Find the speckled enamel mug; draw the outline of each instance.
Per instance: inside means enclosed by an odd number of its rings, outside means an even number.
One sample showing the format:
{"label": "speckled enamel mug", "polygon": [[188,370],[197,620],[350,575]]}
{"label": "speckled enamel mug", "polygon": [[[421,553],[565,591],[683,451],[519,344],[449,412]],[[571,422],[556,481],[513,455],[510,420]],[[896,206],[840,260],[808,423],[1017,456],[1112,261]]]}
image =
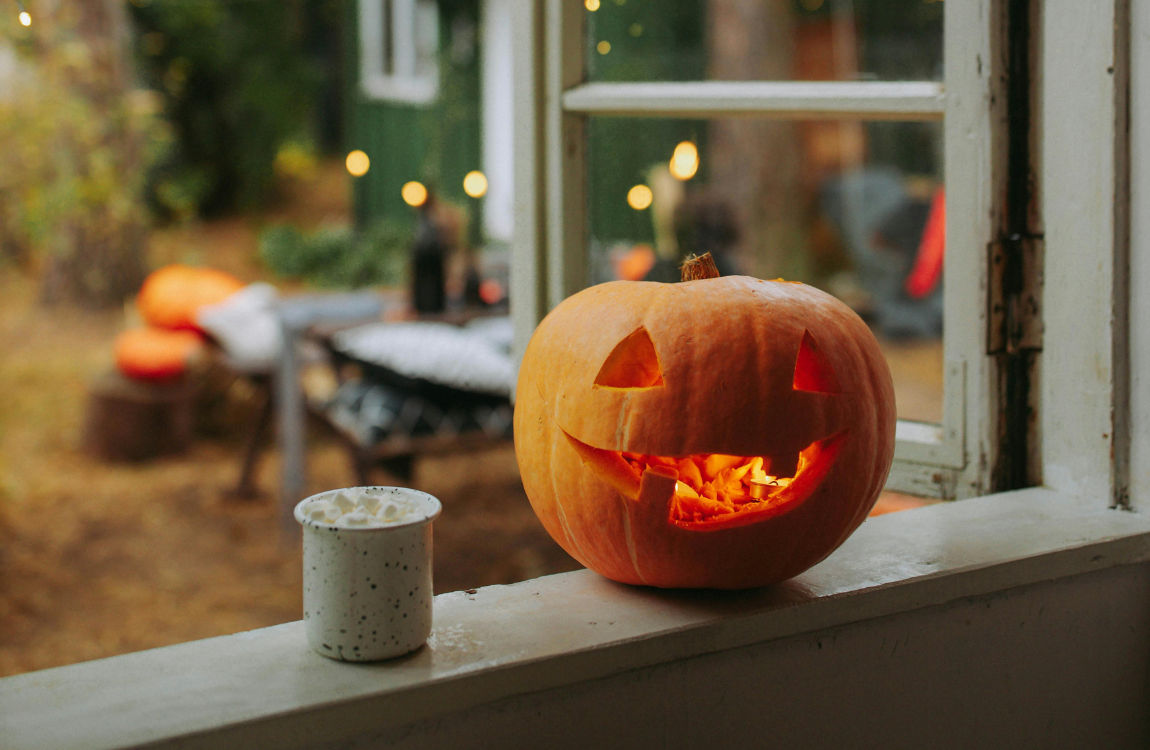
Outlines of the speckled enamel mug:
{"label": "speckled enamel mug", "polygon": [[432,521],[441,513],[441,501],[426,493],[399,487],[350,488],[355,492],[370,491],[386,502],[389,498],[418,509],[404,520],[384,526],[341,527],[307,518],[304,507],[313,500],[333,498],[341,489],[318,494],[301,501],[295,508],[295,518],[303,525],[303,596],[305,628],[310,647],[324,656],[343,661],[374,661],[397,657],[420,648],[429,637],[432,624]]}

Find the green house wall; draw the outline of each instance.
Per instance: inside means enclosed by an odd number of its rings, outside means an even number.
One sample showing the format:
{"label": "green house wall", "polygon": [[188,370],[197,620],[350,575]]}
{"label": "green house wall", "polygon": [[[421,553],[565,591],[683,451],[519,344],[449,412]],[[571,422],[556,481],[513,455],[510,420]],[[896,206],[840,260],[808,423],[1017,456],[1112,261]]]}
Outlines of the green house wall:
{"label": "green house wall", "polygon": [[[402,185],[413,180],[422,182],[438,196],[464,208],[468,212],[470,233],[474,239],[482,236],[480,203],[464,194],[462,181],[467,172],[481,168],[481,126],[479,34],[479,6],[477,0],[441,0],[440,5],[440,84],[438,100],[424,107],[373,99],[365,96],[359,84],[359,20],[357,0],[345,2],[347,37],[347,150],[361,149],[370,157],[371,167],[365,176],[353,179],[354,212],[358,225],[363,226],[383,218],[415,222],[415,211],[401,200]],[[453,41],[453,34],[471,35],[471,45],[464,39]]]}
{"label": "green house wall", "polygon": [[[699,80],[705,78],[705,0],[679,0],[662,3],[602,1],[598,10],[587,14],[588,26],[586,54],[588,79],[594,82],[658,80]],[[593,117],[588,126],[589,235],[603,244],[619,240],[654,240],[650,212],[633,210],[625,200],[630,187],[646,181],[646,173],[654,164],[667,164],[677,143],[688,139],[702,147],[706,136],[706,121],[688,120]],[[603,40],[612,45],[608,54],[600,54],[596,46]],[[694,180],[705,179],[706,159]]]}
{"label": "green house wall", "polygon": [[[414,212],[401,200],[400,189],[409,180],[419,180],[442,197],[468,210],[471,241],[482,239],[481,201],[465,196],[461,183],[466,172],[481,168],[480,0],[440,0],[440,93],[436,102],[424,108],[366,98],[359,87],[358,0],[346,0],[347,38],[347,149],[364,149],[373,164],[368,174],[353,183],[356,220],[362,225],[383,218],[414,219]],[[589,81],[698,80],[706,78],[706,0],[679,0],[657,3],[622,0],[601,0],[599,10],[587,13],[587,74]],[[699,120],[641,119],[594,117],[588,125],[589,236],[599,242],[654,239],[649,212],[632,210],[626,203],[627,191],[644,180],[651,166],[668,161],[676,143],[689,139],[700,145],[701,168],[693,183],[705,183],[708,164],[706,149],[707,122]],[[941,24],[940,9],[894,4],[857,0],[860,31],[883,44],[864,45],[863,54],[869,70],[904,69],[910,60],[922,60],[922,78],[937,74],[931,61],[938,53],[933,32],[920,39],[902,26],[930,30]],[[885,137],[885,130],[873,134],[872,153],[878,160],[887,160],[908,150],[900,135]],[[805,18],[829,13],[830,3],[812,13],[793,0],[794,12]],[[604,55],[596,49],[601,40],[611,43],[611,51]],[[466,53],[469,32],[471,54]]]}
{"label": "green house wall", "polygon": [[[352,179],[356,221],[362,226],[382,218],[414,220],[414,212],[400,198],[402,184],[416,179],[468,212],[472,241],[482,238],[481,201],[467,197],[461,188],[465,173],[481,167],[481,123],[479,2],[475,0],[440,0],[440,95],[435,103],[422,107],[369,99],[359,87],[358,0],[345,2],[347,37],[347,150],[361,149],[371,158],[371,168],[365,176]],[[600,11],[589,15],[588,77],[592,80],[690,80],[702,78],[706,67],[702,35],[704,3],[700,0],[655,5],[604,0]],[[590,235],[604,242],[622,239],[652,239],[649,212],[631,210],[625,199],[628,189],[644,180],[651,165],[667,161],[679,140],[703,141],[706,124],[700,121],[648,120],[593,118],[589,125]],[[452,36],[469,26],[474,29],[474,53],[462,56]],[[603,38],[611,40],[613,53],[601,57],[593,46]],[[635,22],[645,27],[638,37],[630,32]]]}

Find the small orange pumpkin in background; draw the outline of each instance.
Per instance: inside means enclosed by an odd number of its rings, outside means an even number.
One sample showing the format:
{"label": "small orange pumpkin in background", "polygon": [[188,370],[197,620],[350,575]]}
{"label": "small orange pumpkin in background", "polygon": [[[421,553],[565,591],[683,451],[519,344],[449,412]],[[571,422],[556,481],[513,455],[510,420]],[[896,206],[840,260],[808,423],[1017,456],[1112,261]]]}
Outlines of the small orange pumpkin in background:
{"label": "small orange pumpkin in background", "polygon": [[168,380],[182,375],[202,348],[204,342],[198,333],[186,330],[169,330],[154,328],[140,328],[123,331],[114,341],[114,354],[117,367],[125,376],[141,380]]}
{"label": "small orange pumpkin in background", "polygon": [[244,283],[230,274],[213,269],[178,265],[171,265],[156,270],[146,278],[137,297],[137,307],[145,321],[150,325],[162,328],[200,330],[195,318],[196,313],[200,307],[221,302],[244,287]]}
{"label": "small orange pumpkin in background", "polygon": [[608,578],[627,583],[667,587],[750,588],[791,578],[828,556],[863,522],[883,487],[894,454],[895,406],[891,375],[873,334],[852,310],[832,296],[803,284],[718,275],[712,265],[684,267],[684,278],[702,277],[679,284],[619,281],[591,287],[565,300],[542,321],[526,348],[517,385],[514,432],[516,453],[526,494],[550,535],[574,558]]}

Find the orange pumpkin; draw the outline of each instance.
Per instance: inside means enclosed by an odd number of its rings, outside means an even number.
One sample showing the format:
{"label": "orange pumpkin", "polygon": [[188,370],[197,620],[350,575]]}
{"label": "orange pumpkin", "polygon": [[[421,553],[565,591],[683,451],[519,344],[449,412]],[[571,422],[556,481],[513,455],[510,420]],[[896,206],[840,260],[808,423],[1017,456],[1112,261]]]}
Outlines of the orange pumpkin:
{"label": "orange pumpkin", "polygon": [[516,453],[526,494],[550,535],[573,557],[606,577],[626,583],[668,587],[749,588],[791,578],[828,556],[867,516],[885,482],[894,453],[895,409],[891,375],[875,338],[859,317],[836,298],[803,284],[725,276],[671,284],[619,281],[592,287],[568,298],[543,320],[528,344],[519,373],[514,429]]}
{"label": "orange pumpkin", "polygon": [[185,372],[193,359],[201,350],[203,343],[201,336],[197,332],[182,330],[169,330],[154,328],[141,328],[123,331],[114,342],[114,354],[117,367],[125,376],[142,380],[165,380],[177,377]]}
{"label": "orange pumpkin", "polygon": [[137,306],[144,320],[150,325],[162,328],[200,330],[195,318],[196,313],[200,307],[220,302],[244,287],[243,282],[231,275],[214,269],[175,265],[171,265],[156,270],[146,278],[137,297]]}

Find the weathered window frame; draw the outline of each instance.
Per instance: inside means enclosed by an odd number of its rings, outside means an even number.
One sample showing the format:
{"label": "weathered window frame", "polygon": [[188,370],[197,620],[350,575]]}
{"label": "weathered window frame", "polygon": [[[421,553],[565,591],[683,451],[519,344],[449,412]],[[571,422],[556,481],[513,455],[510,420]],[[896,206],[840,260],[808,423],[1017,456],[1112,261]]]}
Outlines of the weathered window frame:
{"label": "weathered window frame", "polygon": [[[539,195],[539,202],[522,211],[513,295],[521,344],[548,309],[586,285],[586,183],[585,124],[590,115],[708,118],[744,116],[790,120],[855,118],[867,120],[944,121],[948,213],[947,240],[948,252],[945,277],[945,358],[943,420],[939,425],[899,420],[895,461],[888,488],[947,499],[989,493],[998,428],[993,385],[997,378],[995,358],[988,352],[989,250],[1000,231],[1005,166],[1000,136],[1003,118],[1001,33],[1003,7],[994,0],[946,4],[944,82],[793,82],[585,83],[585,10],[582,3],[546,0],[533,30],[524,20],[518,33],[536,38],[521,44],[518,69],[542,70],[542,80],[521,86],[517,142],[520,146],[517,195]],[[523,105],[524,96],[534,92],[535,112]]]}

